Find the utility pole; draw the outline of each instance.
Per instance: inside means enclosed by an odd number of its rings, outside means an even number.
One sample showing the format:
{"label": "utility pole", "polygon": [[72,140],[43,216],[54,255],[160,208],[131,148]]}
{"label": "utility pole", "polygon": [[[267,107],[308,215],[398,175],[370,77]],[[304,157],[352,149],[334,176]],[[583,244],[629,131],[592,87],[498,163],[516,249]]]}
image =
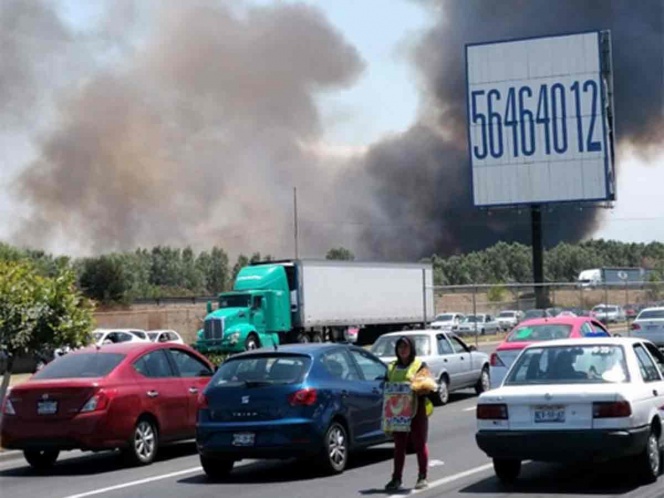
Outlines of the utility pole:
{"label": "utility pole", "polygon": [[298,223],[298,217],[297,194],[297,189],[298,188],[294,187],[293,192],[294,214],[294,239],[295,259],[299,259],[299,246]]}

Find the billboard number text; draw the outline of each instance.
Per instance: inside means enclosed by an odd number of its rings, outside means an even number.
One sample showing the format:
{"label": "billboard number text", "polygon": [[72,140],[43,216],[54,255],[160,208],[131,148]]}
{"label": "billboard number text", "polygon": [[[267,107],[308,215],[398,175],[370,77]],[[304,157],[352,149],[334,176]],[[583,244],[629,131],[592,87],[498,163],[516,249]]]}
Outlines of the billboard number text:
{"label": "billboard number text", "polygon": [[[578,152],[601,152],[603,142],[596,140],[600,134],[597,117],[600,96],[597,82],[591,78],[583,82],[575,81],[568,88],[560,83],[542,85],[534,91],[530,86],[510,87],[504,95],[497,89],[472,91],[470,102],[472,123],[480,128],[479,141],[472,148],[473,157],[481,161],[489,156],[496,159],[500,158],[506,153],[514,157],[531,156],[536,153],[537,143],[535,139],[536,127],[542,127],[544,139],[544,151],[546,155],[567,153],[569,147],[567,123],[566,99],[572,99],[575,107],[576,121],[576,129],[568,131],[577,135]],[[590,114],[582,115],[582,103],[590,101]],[[506,134],[511,134],[511,150],[507,151],[508,146],[504,141]],[[477,109],[481,106],[486,109],[486,114]]]}

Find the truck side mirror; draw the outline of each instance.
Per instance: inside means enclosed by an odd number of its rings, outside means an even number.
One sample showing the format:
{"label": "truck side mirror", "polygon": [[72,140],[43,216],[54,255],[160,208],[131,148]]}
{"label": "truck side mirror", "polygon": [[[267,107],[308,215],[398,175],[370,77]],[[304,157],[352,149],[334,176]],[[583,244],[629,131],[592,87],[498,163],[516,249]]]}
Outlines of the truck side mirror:
{"label": "truck side mirror", "polygon": [[213,313],[212,312],[212,303],[211,301],[207,301],[206,310],[207,308],[207,314]]}

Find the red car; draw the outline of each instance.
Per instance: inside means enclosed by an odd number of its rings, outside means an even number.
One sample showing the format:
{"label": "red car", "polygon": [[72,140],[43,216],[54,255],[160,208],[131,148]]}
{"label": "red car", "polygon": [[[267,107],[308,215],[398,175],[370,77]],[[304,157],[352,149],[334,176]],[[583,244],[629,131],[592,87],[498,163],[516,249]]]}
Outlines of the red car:
{"label": "red car", "polygon": [[533,319],[524,321],[518,324],[490,356],[490,375],[492,388],[498,387],[502,382],[509,368],[521,351],[527,346],[535,342],[567,338],[577,338],[611,336],[603,324],[596,319],[591,317],[559,316],[558,317]]}
{"label": "red car", "polygon": [[120,448],[134,464],[149,464],[154,460],[161,442],[195,438],[198,393],[205,388],[214,372],[214,367],[206,358],[187,346],[171,343],[123,343],[87,348],[70,353],[51,362],[24,383],[12,388],[3,407],[3,422],[0,434],[2,448],[22,450],[30,466],[41,469],[48,468],[56,462],[60,451],[76,449],[95,451]]}

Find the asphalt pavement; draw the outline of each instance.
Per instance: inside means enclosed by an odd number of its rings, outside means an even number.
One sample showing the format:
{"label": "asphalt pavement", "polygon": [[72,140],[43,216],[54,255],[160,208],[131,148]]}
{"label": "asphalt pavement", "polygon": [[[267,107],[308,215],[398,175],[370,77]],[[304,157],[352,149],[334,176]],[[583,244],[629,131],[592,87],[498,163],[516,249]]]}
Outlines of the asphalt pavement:
{"label": "asphalt pavement", "polygon": [[[131,497],[151,497],[166,498],[230,496],[237,498],[267,498],[282,497],[331,498],[358,496],[390,496],[382,490],[392,471],[392,446],[384,445],[354,455],[345,473],[337,476],[321,476],[314,470],[298,462],[241,461],[226,482],[208,483],[200,466],[193,441],[162,448],[159,460],[149,467],[126,468],[116,453],[84,454],[76,451],[63,455],[48,475],[41,475],[31,470],[21,458],[0,459],[0,497],[82,498],[92,496],[108,498]],[[615,496],[644,498],[664,496],[664,477],[651,486],[639,486],[629,472],[618,465],[592,464],[571,467],[526,463],[519,481],[511,487],[505,487],[495,478],[490,460],[477,448],[474,440],[476,395],[471,390],[453,394],[449,404],[436,410],[430,421],[429,446],[430,456],[429,489],[419,492],[410,491],[416,480],[417,469],[415,455],[408,455],[404,477],[405,491],[391,496],[417,494],[424,497],[462,497],[466,498],[554,496],[587,497]],[[490,351],[494,345],[481,345],[481,350]]]}

